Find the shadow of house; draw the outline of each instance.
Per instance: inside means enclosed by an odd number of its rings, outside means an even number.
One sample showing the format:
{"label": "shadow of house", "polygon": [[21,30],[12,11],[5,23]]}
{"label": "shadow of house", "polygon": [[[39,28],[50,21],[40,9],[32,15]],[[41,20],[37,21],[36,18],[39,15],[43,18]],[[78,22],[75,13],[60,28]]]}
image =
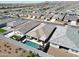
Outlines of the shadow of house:
{"label": "shadow of house", "polygon": [[46,52],[46,54],[50,46],[50,42],[48,42],[45,47],[44,46],[43,52]]}
{"label": "shadow of house", "polygon": [[26,37],[26,35],[23,36],[23,37],[18,40],[19,41],[23,41]]}
{"label": "shadow of house", "polygon": [[51,37],[55,31],[56,30],[56,26],[53,31],[52,31],[48,37],[44,42],[44,43],[48,42]]}
{"label": "shadow of house", "polygon": [[63,46],[59,46],[59,49],[64,49],[69,50],[69,48]]}

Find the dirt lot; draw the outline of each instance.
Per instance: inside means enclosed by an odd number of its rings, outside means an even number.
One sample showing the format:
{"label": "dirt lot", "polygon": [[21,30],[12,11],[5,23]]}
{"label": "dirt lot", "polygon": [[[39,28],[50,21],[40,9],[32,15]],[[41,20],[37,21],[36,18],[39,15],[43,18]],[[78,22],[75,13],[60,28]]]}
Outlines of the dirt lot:
{"label": "dirt lot", "polygon": [[78,55],[73,54],[69,53],[65,50],[63,49],[59,49],[51,47],[50,47],[48,51],[48,54],[58,57],[79,57]]}

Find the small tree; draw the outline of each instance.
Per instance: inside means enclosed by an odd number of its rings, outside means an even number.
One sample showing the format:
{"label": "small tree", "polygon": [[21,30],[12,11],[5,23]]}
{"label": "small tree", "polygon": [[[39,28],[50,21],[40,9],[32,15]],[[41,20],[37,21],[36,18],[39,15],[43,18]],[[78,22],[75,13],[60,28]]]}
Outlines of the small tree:
{"label": "small tree", "polygon": [[27,57],[40,57],[39,54],[34,53],[31,51],[30,50],[30,55]]}

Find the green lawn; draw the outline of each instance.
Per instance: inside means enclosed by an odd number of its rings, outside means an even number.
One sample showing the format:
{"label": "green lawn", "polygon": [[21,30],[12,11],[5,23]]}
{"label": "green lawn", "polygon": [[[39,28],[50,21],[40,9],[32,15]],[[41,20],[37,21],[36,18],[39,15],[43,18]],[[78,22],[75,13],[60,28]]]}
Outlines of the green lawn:
{"label": "green lawn", "polygon": [[0,33],[3,33],[7,31],[7,30],[0,28]]}
{"label": "green lawn", "polygon": [[17,40],[21,38],[21,36],[14,35],[9,38],[16,40]]}

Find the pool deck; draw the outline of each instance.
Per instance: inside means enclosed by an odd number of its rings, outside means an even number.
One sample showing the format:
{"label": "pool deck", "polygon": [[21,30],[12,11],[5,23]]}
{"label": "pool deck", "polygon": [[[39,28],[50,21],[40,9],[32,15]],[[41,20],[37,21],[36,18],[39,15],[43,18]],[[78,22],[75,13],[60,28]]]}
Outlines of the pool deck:
{"label": "pool deck", "polygon": [[43,45],[42,42],[37,42],[37,40],[33,40],[35,39],[31,40],[28,40],[35,43],[39,45]]}

